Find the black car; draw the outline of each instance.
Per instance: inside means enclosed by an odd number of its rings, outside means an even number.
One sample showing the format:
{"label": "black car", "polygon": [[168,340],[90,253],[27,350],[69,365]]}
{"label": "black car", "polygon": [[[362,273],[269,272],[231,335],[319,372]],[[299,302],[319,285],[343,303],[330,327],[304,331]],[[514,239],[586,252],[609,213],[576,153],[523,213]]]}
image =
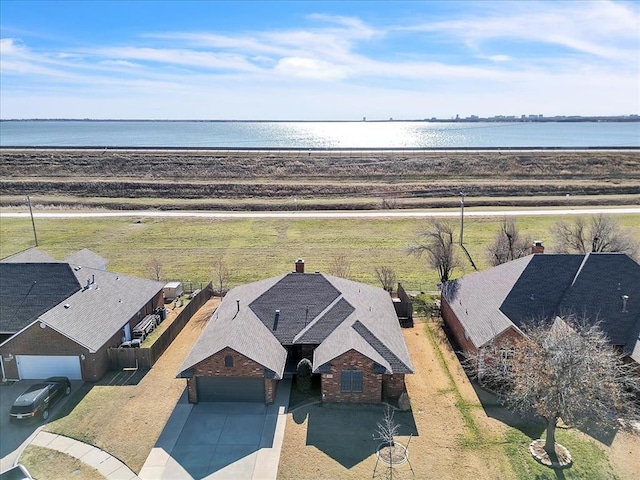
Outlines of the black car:
{"label": "black car", "polygon": [[34,419],[38,417],[44,420],[48,418],[50,409],[59,400],[63,397],[70,394],[71,390],[71,385],[68,377],[51,377],[40,383],[35,384],[17,398],[10,410],[10,421],[24,421]]}

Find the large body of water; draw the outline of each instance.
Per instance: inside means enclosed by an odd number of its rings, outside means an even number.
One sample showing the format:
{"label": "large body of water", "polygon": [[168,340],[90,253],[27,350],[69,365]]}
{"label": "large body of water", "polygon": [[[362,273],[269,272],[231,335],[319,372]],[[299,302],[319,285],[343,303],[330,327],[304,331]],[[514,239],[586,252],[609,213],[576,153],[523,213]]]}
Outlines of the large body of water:
{"label": "large body of water", "polygon": [[218,122],[194,121],[1,121],[0,126],[0,146],[51,147],[158,147],[239,149],[248,148],[303,148],[326,149],[353,148],[357,149],[378,148],[402,149],[423,148],[518,148],[563,147],[567,148],[620,147],[640,147],[640,122],[509,122],[505,123],[459,122],[448,123],[391,121],[387,122]]}

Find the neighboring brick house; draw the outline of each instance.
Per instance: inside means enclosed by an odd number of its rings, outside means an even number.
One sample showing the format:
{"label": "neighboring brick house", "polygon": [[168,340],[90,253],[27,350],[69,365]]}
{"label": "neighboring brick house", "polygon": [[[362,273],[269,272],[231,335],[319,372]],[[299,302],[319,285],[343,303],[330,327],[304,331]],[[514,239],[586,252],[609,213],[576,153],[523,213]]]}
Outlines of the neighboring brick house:
{"label": "neighboring brick house", "polygon": [[[109,369],[108,348],[119,346],[123,339],[131,335],[131,329],[145,316],[163,304],[162,283],[123,275],[68,262],[56,262],[35,249],[4,259],[0,263],[0,365],[2,369],[2,378],[8,380],[39,379],[57,375],[88,381],[98,381]],[[80,253],[87,259],[96,259],[100,268],[107,262],[86,249]]]}
{"label": "neighboring brick house", "polygon": [[282,379],[286,371],[292,373],[301,358],[312,359],[314,374],[321,374],[322,401],[376,403],[383,401],[383,396],[398,397],[404,390],[404,375],[414,371],[390,294],[383,289],[320,273],[304,273],[304,262],[298,259],[295,272],[238,287],[228,292],[202,333],[180,369],[178,376],[187,378],[189,401],[257,401],[269,403],[274,401],[278,380]]}
{"label": "neighboring brick house", "polygon": [[494,341],[522,334],[521,327],[532,320],[553,319],[559,316],[575,315],[599,321],[610,342],[626,354],[630,360],[640,363],[640,265],[627,255],[620,253],[591,253],[586,255],[578,254],[534,254],[479,272],[467,275],[443,285],[441,302],[442,318],[462,350],[473,352]]}

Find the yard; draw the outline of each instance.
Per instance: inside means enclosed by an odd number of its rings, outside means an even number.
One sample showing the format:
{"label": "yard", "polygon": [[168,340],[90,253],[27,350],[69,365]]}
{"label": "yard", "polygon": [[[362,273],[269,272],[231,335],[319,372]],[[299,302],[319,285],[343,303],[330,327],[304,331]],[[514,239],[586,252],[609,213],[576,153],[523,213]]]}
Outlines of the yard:
{"label": "yard", "polygon": [[219,298],[212,298],[191,319],[151,370],[146,372],[110,373],[98,385],[85,384],[67,404],[57,419],[46,426],[46,430],[80,440],[105,450],[123,462],[135,472],[139,472],[185,388],[185,380],[175,378],[176,372],[213,312],[219,303]]}
{"label": "yard", "polygon": [[[574,453],[575,463],[572,468],[557,473],[539,465],[529,457],[526,447],[532,438],[538,438],[543,427],[530,420],[517,418],[499,406],[491,396],[481,391],[477,392],[464,374],[439,324],[418,321],[415,327],[403,331],[416,371],[414,375],[407,375],[407,387],[413,410],[406,413],[396,412],[396,421],[401,424],[399,442],[406,445],[412,435],[409,447],[409,458],[415,477],[406,463],[394,471],[394,478],[480,479],[559,479],[633,479],[637,473],[640,442],[639,438],[619,433],[615,436],[612,446],[608,447],[575,430],[560,430],[558,439]],[[384,408],[379,406],[347,406],[311,405],[294,409],[288,416],[278,475],[278,479],[357,479],[371,477],[376,467],[376,448],[380,442],[373,439],[377,421],[381,421]],[[385,478],[388,472],[378,463],[376,478]]]}

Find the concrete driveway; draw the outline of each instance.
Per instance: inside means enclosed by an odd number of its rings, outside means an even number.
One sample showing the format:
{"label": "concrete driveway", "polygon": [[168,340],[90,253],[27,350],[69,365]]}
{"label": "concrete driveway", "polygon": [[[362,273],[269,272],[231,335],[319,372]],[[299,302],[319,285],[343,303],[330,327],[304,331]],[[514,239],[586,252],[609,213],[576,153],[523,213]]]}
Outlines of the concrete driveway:
{"label": "concrete driveway", "polygon": [[[19,447],[42,425],[47,422],[40,420],[22,424],[11,423],[9,413],[12,406],[16,398],[27,390],[32,385],[39,382],[39,380],[22,380],[9,385],[0,386],[0,471],[12,466],[17,457]],[[50,420],[54,418],[62,405],[63,405],[71,395],[61,399],[56,403],[51,411]],[[81,381],[71,381],[72,389],[72,394],[84,383]]]}
{"label": "concrete driveway", "polygon": [[188,480],[195,479],[220,480],[271,480],[276,478],[291,384],[289,379],[279,383],[276,401],[270,405],[255,403],[202,403],[195,405],[188,404],[184,396],[176,406],[155,447],[149,456],[139,475],[142,480]]}

